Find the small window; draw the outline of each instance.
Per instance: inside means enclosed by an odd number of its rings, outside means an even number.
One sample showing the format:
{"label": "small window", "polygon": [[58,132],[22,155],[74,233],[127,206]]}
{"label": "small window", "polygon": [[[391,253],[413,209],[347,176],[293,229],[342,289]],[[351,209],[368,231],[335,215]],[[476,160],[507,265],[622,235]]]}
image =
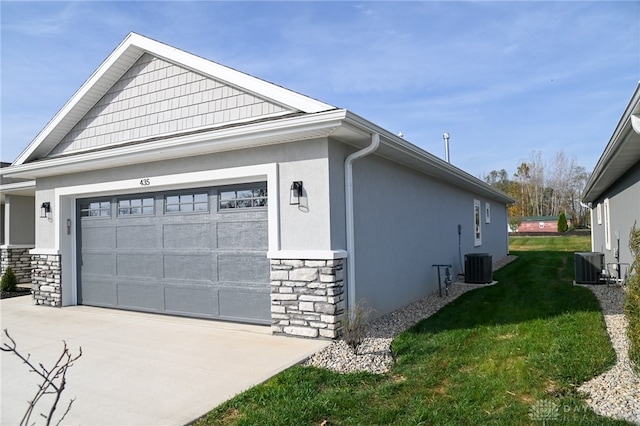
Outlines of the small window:
{"label": "small window", "polygon": [[208,201],[208,195],[207,192],[173,195],[165,196],[165,212],[169,213],[194,212],[198,213],[209,212]]}
{"label": "small window", "polygon": [[81,217],[111,217],[111,205],[110,201],[94,201],[92,202],[85,202],[81,204]]}
{"label": "small window", "polygon": [[260,188],[241,189],[233,190],[228,190],[220,191],[219,195],[219,210],[232,209],[238,209],[251,208],[266,207],[268,204],[267,190],[265,186]]}
{"label": "small window", "polygon": [[598,203],[597,206],[597,223],[598,225],[602,225],[602,204]]}
{"label": "small window", "polygon": [[604,200],[604,225],[605,247],[607,250],[611,250],[611,241],[610,206],[610,201],[608,198]]}
{"label": "small window", "polygon": [[485,203],[485,223],[489,224],[491,220],[490,208],[490,204],[489,203]]}
{"label": "small window", "polygon": [[123,199],[118,201],[118,215],[121,216],[150,215],[154,215],[154,197],[147,197],[145,198],[139,198]]}
{"label": "small window", "polygon": [[474,200],[474,246],[480,246],[482,242],[481,237],[481,202],[478,200]]}

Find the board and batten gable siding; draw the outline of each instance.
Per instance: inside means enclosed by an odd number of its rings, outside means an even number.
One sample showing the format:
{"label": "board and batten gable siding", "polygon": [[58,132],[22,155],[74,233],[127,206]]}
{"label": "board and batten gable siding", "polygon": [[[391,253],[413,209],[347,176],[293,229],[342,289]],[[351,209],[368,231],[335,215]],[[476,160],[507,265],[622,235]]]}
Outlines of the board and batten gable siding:
{"label": "board and batten gable siding", "polygon": [[[633,259],[629,247],[629,234],[634,223],[640,227],[640,162],[637,162],[617,181],[600,196],[597,201],[592,203],[592,249],[596,252],[601,252],[605,254],[605,262],[615,262],[614,251],[618,246],[616,235],[617,231],[620,241],[620,263],[632,263]],[[605,239],[606,227],[604,203],[608,198],[611,245],[607,248]],[[601,220],[597,219],[598,204],[600,204]]]}
{"label": "board and batten gable siding", "polygon": [[282,106],[241,90],[168,61],[145,53],[71,130],[49,154],[50,157],[169,134],[267,117],[290,112]]}
{"label": "board and batten gable siding", "polygon": [[[459,259],[458,224],[462,229],[460,244],[463,264],[465,253],[490,253],[496,260],[508,255],[507,210],[505,205],[387,160],[373,155],[354,162],[354,181],[356,277],[357,285],[356,300],[362,300],[375,310],[375,316],[380,316],[413,302],[438,290],[437,271],[432,264],[452,264],[452,276],[463,271]],[[475,247],[475,233],[474,200],[481,201],[481,245]],[[486,220],[486,202],[490,205],[490,221]]]}

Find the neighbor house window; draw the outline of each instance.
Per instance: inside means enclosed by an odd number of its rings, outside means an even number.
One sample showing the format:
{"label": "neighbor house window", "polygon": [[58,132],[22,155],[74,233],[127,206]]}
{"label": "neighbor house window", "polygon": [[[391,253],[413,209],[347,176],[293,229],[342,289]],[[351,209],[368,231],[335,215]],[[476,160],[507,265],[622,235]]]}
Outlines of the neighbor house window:
{"label": "neighbor house window", "polygon": [[597,206],[596,213],[597,211],[597,223],[598,225],[602,225],[602,204],[598,203]]}
{"label": "neighbor house window", "polygon": [[611,250],[611,242],[610,219],[610,204],[608,198],[604,200],[604,224],[605,230],[604,228],[605,240],[605,247],[607,250]]}
{"label": "neighbor house window", "polygon": [[485,203],[485,223],[489,224],[491,220],[490,208],[490,204],[489,203]]}
{"label": "neighbor house window", "polygon": [[148,215],[154,215],[154,197],[146,197],[144,198],[136,198],[124,199],[118,200],[118,215],[121,216]]}
{"label": "neighbor house window", "polygon": [[480,246],[482,242],[481,237],[481,202],[478,200],[474,200],[474,239],[474,246]]}
{"label": "neighbor house window", "polygon": [[198,192],[196,193],[192,193],[172,195],[167,195],[165,198],[165,212],[168,213],[197,212],[203,213],[209,211],[208,198],[208,192]]}
{"label": "neighbor house window", "polygon": [[268,203],[267,190],[265,186],[248,188],[224,190],[220,191],[219,196],[219,210],[234,209],[254,208],[261,207],[266,207]]}
{"label": "neighbor house window", "polygon": [[81,217],[111,217],[111,205],[110,201],[94,201],[92,202],[85,202],[81,203],[80,209],[80,213]]}

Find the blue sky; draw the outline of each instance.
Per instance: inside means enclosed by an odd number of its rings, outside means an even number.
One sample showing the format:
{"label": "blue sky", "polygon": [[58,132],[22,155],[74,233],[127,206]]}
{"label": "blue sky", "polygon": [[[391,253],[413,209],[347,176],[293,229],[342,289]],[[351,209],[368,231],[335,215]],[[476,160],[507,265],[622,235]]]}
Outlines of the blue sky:
{"label": "blue sky", "polygon": [[167,1],[131,2],[4,2],[0,3],[1,59],[1,159],[11,163],[129,32],[133,31],[342,108],[347,109],[395,133],[403,132],[405,139],[438,156],[444,157],[443,132],[450,132],[451,162],[476,177],[503,168],[510,173],[535,150],[550,160],[560,150],[576,158],[578,164],[592,171],[640,79],[640,1],[552,1],[290,2],[171,2]]}

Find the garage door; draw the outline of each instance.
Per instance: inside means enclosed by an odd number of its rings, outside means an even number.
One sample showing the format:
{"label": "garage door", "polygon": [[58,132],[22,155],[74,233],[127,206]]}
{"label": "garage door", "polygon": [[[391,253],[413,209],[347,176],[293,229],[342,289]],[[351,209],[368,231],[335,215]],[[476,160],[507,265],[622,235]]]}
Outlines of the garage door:
{"label": "garage door", "polygon": [[268,245],[267,202],[266,182],[242,186],[194,189],[177,192],[162,192],[77,200],[78,225],[78,300],[80,304],[123,309],[266,324],[270,323],[270,296],[269,263],[266,254]]}

